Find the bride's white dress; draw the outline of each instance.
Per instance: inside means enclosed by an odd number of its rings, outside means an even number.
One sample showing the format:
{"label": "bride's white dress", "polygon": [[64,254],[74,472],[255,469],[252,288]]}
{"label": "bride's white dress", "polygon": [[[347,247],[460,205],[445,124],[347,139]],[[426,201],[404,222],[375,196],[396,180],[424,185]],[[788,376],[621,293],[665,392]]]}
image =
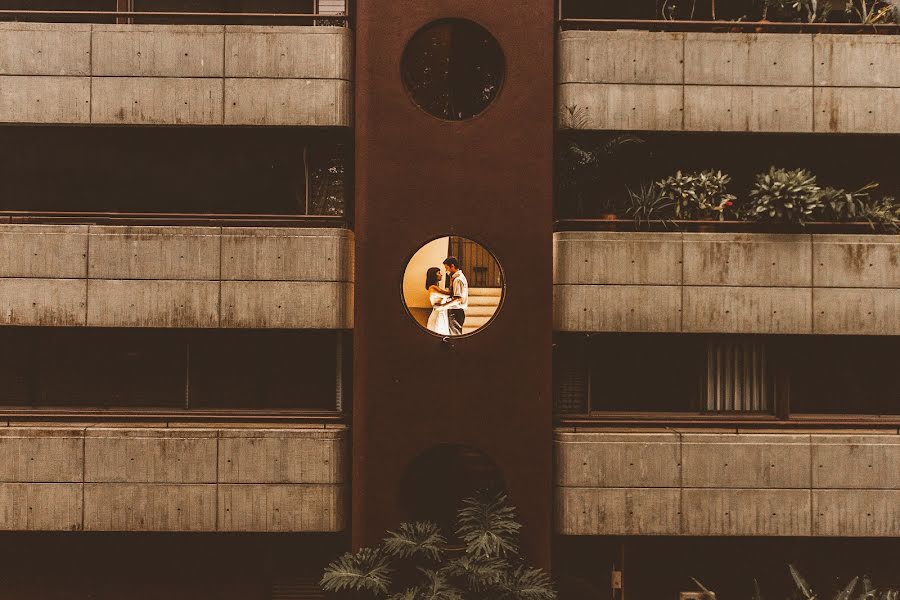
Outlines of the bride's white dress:
{"label": "bride's white dress", "polygon": [[448,296],[435,292],[430,292],[429,299],[433,307],[432,313],[428,316],[427,329],[440,335],[450,336],[448,315],[446,309],[436,305],[443,301]]}

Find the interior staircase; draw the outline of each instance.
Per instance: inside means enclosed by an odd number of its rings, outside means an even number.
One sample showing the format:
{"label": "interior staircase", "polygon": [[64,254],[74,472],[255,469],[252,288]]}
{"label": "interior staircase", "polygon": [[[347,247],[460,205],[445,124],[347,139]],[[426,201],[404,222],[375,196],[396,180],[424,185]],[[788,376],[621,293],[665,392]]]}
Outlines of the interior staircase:
{"label": "interior staircase", "polygon": [[470,287],[468,307],[462,333],[464,334],[472,333],[484,325],[492,318],[498,307],[501,300],[502,288],[478,288]]}

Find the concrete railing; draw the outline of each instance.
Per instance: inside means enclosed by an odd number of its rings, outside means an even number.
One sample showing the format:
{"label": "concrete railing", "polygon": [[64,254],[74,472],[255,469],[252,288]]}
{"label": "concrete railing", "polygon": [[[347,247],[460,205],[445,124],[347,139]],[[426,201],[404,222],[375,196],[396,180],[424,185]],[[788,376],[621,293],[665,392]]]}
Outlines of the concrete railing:
{"label": "concrete railing", "polygon": [[350,126],[352,110],[352,41],[349,27],[272,27],[250,26],[52,24],[0,23],[0,123],[70,123],[182,125],[265,125]]}
{"label": "concrete railing", "polygon": [[168,428],[114,426],[78,427],[0,427],[0,530],[173,531],[335,532],[345,529],[347,518],[346,492],[347,428],[341,424],[272,429],[206,427]]}
{"label": "concrete railing", "polygon": [[353,234],[350,230],[322,228],[134,227],[121,226],[0,224],[0,325],[131,327],[351,329],[353,312]]}
{"label": "concrete railing", "polygon": [[900,335],[900,235],[855,235],[557,232],[554,238],[554,306],[556,330],[582,332],[651,332]]}
{"label": "concrete railing", "polygon": [[[809,34],[678,33],[635,31],[571,31],[560,33],[558,102],[560,126],[602,130],[649,130],[672,131],[890,133],[900,133],[900,38],[896,36]],[[579,124],[572,124],[566,109],[578,110]]]}
{"label": "concrete railing", "polygon": [[900,438],[896,430],[877,434],[845,434],[699,433],[695,430],[646,433],[558,429],[555,435],[556,480],[556,531],[568,535],[789,536],[900,537]]}

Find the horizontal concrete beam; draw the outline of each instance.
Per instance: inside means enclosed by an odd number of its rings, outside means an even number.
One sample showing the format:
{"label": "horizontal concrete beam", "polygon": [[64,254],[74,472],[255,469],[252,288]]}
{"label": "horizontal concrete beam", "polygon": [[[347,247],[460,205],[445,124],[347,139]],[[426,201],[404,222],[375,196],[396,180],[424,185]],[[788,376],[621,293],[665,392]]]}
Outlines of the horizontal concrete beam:
{"label": "horizontal concrete beam", "polygon": [[895,67],[900,57],[900,43],[895,36],[871,36],[819,34],[667,33],[639,31],[572,31],[560,32],[558,82],[559,126],[565,128],[678,131],[887,133],[900,132],[900,78]]}
{"label": "horizontal concrete beam", "polygon": [[120,327],[260,328],[264,327],[330,329],[352,328],[353,233],[344,229],[173,227],[71,226],[1,224],[0,229],[0,324]]}
{"label": "horizontal concrete beam", "polygon": [[349,27],[278,27],[167,25],[38,24],[0,23],[0,123],[83,123],[173,125],[255,125],[350,126],[352,119],[352,45]]}
{"label": "horizontal concrete beam", "polygon": [[49,427],[0,427],[0,530],[175,531],[341,531],[346,525],[347,428],[311,427],[280,429],[231,429],[216,427],[183,428],[123,427],[98,426],[57,428]]}
{"label": "horizontal concrete beam", "polygon": [[555,285],[554,290],[555,329],[562,331],[609,332],[673,332],[806,334],[810,333],[896,335],[900,330],[900,235],[853,235],[672,233],[558,232],[554,238]]}
{"label": "horizontal concrete beam", "polygon": [[572,535],[794,536],[852,536],[893,537],[900,532],[900,483],[895,466],[900,458],[900,436],[896,432],[865,435],[742,433],[627,433],[587,430],[575,432],[558,430],[555,435],[557,532]]}

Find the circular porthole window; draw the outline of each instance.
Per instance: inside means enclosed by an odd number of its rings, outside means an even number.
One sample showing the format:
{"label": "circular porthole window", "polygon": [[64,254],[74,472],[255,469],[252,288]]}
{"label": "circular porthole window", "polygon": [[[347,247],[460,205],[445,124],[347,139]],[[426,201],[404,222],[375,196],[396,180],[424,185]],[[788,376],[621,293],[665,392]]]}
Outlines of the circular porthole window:
{"label": "circular porthole window", "polygon": [[402,59],[402,80],[415,103],[432,116],[447,120],[465,120],[481,113],[495,98],[499,92],[504,76],[504,57],[498,42],[486,29],[474,22],[462,19],[445,19],[430,23],[418,31],[407,44]]}
{"label": "circular porthole window", "polygon": [[405,304],[411,316],[427,331],[440,337],[459,336],[474,333],[489,323],[495,316],[503,300],[504,284],[501,267],[491,252],[482,245],[469,239],[455,236],[448,236],[432,240],[417,250],[408,263],[403,276],[403,295]]}

